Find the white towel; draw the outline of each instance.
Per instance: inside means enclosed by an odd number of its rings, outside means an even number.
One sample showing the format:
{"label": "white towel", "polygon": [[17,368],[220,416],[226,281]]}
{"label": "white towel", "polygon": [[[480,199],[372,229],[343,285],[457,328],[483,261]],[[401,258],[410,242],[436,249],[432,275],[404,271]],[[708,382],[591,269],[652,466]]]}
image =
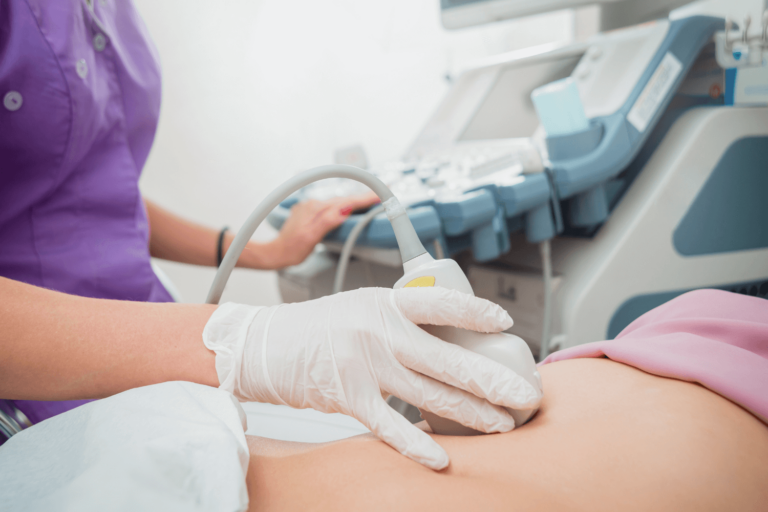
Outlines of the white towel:
{"label": "white towel", "polygon": [[246,417],[238,402],[228,392],[205,386],[183,382],[171,382],[135,389],[85,405],[40,423],[14,436],[0,448],[0,509],[19,511],[210,511],[239,511],[247,509],[248,498],[245,480],[249,457],[245,436]]}

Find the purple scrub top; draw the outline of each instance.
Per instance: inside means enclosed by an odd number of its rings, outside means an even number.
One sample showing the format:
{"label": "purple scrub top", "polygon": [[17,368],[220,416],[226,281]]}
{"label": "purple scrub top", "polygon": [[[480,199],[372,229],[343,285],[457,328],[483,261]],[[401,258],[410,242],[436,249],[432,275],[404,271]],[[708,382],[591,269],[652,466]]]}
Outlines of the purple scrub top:
{"label": "purple scrub top", "polygon": [[[0,0],[0,275],[34,285],[86,297],[155,302],[172,301],[151,268],[148,248],[149,224],[137,182],[153,142],[160,106],[160,73],[157,52],[150,42],[147,31],[130,0]],[[80,405],[86,401],[54,402],[15,401],[17,406],[35,423]]]}

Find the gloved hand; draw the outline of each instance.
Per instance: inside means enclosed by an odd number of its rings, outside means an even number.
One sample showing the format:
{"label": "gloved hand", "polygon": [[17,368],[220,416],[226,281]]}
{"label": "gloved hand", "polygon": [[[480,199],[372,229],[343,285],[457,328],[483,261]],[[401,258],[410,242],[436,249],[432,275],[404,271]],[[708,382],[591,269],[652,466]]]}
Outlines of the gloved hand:
{"label": "gloved hand", "polygon": [[439,339],[419,328],[417,324],[447,325],[484,332],[498,332],[512,326],[512,320],[501,307],[484,300],[443,287],[398,289],[366,288],[300,303],[261,308],[227,303],[216,309],[203,333],[205,345],[216,353],[216,366],[221,388],[231,392],[242,401],[265,402],[346,414],[359,420],[381,439],[408,457],[435,470],[445,468],[449,463],[447,453],[431,438],[387,405],[382,394],[388,393],[416,406],[483,432],[505,432],[514,429],[514,420],[501,406],[524,409],[535,408],[542,397],[530,384],[511,370],[485,357]]}

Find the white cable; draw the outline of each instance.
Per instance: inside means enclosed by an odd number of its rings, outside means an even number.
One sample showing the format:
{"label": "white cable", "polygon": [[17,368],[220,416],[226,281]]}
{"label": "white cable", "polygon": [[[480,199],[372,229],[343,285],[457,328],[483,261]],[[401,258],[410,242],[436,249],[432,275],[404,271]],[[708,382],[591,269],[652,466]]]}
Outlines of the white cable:
{"label": "white cable", "polygon": [[[384,205],[379,205],[368,212],[361,218],[357,222],[357,223],[350,232],[342,248],[338,263],[333,286],[332,294],[342,292],[348,265],[351,258],[351,253],[363,229],[379,214],[386,209]],[[444,259],[444,253],[442,245],[438,239],[434,239],[433,243],[435,251],[435,259]]]}
{"label": "white cable", "polygon": [[445,255],[443,249],[443,247],[438,237],[433,241],[433,245],[435,252],[435,259],[437,260],[444,259]]}
{"label": "white cable", "polygon": [[374,218],[385,210],[384,205],[377,205],[360,218],[350,232],[343,246],[339,259],[335,276],[332,294],[338,293],[342,291],[348,265],[351,257],[351,253],[359,236],[363,230]]}
{"label": "white cable", "polygon": [[550,243],[548,239],[540,244],[540,252],[542,260],[542,267],[544,291],[544,306],[542,326],[542,337],[540,345],[539,357],[539,361],[543,361],[549,353],[550,329],[552,302],[552,268]]}
{"label": "white cable", "polygon": [[394,196],[386,200],[382,200],[382,205],[385,209],[388,218],[392,226],[401,255],[403,264],[427,252],[418,237],[407,214],[406,210]]}
{"label": "white cable", "polygon": [[303,187],[321,179],[334,178],[346,178],[355,180],[367,186],[378,195],[387,211],[387,215],[393,227],[404,262],[426,252],[407,216],[394,195],[382,181],[368,172],[352,166],[342,165],[328,165],[314,168],[296,175],[273,190],[255,209],[238,232],[227,252],[217,272],[206,300],[210,304],[218,304],[229,277],[246,245],[258,227],[272,210],[291,194]]}

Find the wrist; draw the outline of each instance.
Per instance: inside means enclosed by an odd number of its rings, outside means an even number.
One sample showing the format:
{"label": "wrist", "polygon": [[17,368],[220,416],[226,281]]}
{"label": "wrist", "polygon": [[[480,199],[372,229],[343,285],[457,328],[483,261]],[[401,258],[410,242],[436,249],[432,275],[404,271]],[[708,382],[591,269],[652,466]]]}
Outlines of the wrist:
{"label": "wrist", "polygon": [[279,238],[265,243],[249,242],[241,255],[238,266],[254,269],[265,270],[276,270],[290,265],[285,256],[286,252],[283,242]]}
{"label": "wrist", "polygon": [[239,399],[243,398],[239,390],[241,367],[248,329],[258,315],[264,308],[231,303],[226,303],[219,306],[210,317],[203,330],[203,342],[206,348],[215,354],[215,368],[219,383],[219,388],[231,393]]}
{"label": "wrist", "polygon": [[266,244],[262,244],[261,249],[264,261],[266,267],[272,270],[277,270],[294,264],[289,260],[287,248],[284,240],[280,235]]}
{"label": "wrist", "polygon": [[[283,256],[283,250],[282,246],[277,239],[270,242],[261,243],[249,241],[239,256],[236,266],[237,267],[261,270],[273,270],[281,268],[286,265],[282,264]],[[225,256],[230,249],[235,237],[235,233],[227,232],[224,239],[223,246],[223,252]]]}
{"label": "wrist", "polygon": [[216,267],[220,267],[222,263],[227,248],[231,245],[234,235],[229,234],[229,227],[223,227],[219,232],[217,237],[216,254]]}
{"label": "wrist", "polygon": [[279,306],[260,307],[231,303],[225,303],[218,307],[209,320],[203,331],[203,341],[206,347],[215,354],[215,367],[219,382],[219,388],[231,393],[241,402],[253,402],[285,404],[268,381],[266,364],[262,358],[265,354],[262,346],[269,321]]}

